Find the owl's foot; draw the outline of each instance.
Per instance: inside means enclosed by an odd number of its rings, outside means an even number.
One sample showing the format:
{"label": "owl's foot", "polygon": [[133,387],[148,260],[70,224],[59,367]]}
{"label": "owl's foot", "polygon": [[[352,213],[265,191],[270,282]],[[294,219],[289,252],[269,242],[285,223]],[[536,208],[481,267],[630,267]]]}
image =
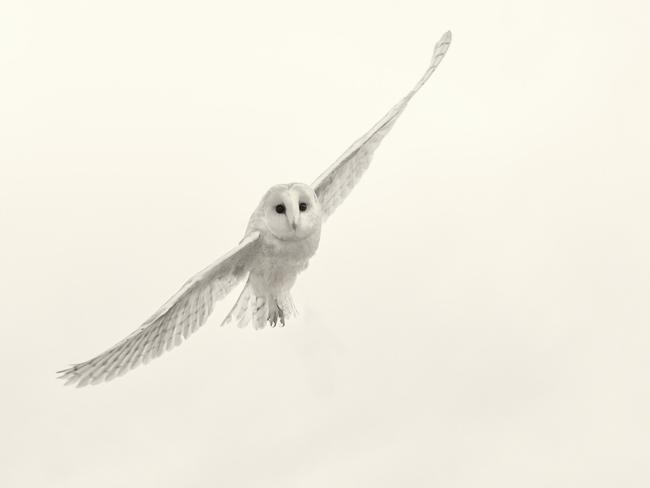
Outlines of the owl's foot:
{"label": "owl's foot", "polygon": [[274,307],[270,307],[273,309],[269,313],[268,322],[271,327],[275,327],[279,322],[281,327],[285,327],[285,315],[283,309],[276,303]]}

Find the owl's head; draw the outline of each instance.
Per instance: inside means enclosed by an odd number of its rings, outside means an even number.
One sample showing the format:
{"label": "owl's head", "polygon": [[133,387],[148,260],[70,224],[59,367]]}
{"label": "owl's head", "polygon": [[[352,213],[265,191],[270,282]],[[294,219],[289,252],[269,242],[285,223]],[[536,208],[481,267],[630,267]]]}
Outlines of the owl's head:
{"label": "owl's head", "polygon": [[299,240],[308,237],[320,228],[321,222],[321,212],[319,202],[312,188],[308,185],[300,183],[293,183],[273,186],[266,194],[261,203],[261,212],[267,228],[277,238],[283,240]]}

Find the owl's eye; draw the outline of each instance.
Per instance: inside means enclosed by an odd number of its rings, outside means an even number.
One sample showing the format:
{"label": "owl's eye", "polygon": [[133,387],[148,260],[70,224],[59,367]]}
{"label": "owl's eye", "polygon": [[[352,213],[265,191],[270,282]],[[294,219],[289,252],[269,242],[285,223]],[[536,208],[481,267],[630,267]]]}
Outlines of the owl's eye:
{"label": "owl's eye", "polygon": [[286,211],[286,207],[282,204],[280,204],[275,207],[275,209],[276,213],[280,214],[284,214]]}
{"label": "owl's eye", "polygon": [[303,202],[299,203],[299,210],[302,212],[306,211],[307,207],[307,204]]}

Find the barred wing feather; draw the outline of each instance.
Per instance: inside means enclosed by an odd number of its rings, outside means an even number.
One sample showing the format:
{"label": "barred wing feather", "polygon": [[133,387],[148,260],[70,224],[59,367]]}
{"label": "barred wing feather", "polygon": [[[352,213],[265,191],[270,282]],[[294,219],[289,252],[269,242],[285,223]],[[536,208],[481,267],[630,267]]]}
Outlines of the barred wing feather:
{"label": "barred wing feather", "polygon": [[188,280],[179,291],[166,302],[162,307],[134,332],[111,348],[91,359],[59,372],[67,384],[75,384],[79,387],[111,380],[142,364],[146,364],[166,351],[180,344],[205,323],[213,308],[215,302],[229,293],[248,273],[253,259],[258,249],[259,232],[253,232],[245,237],[238,246],[209,266]]}
{"label": "barred wing feather", "polygon": [[371,162],[374,152],[406,107],[411,99],[430,77],[444,57],[451,42],[451,32],[447,31],[436,44],[430,65],[424,74],[411,91],[401,100],[378,122],[369,131],[356,141],[322,174],[311,184],[320,202],[324,220],[330,216],[348,195],[359,180]]}

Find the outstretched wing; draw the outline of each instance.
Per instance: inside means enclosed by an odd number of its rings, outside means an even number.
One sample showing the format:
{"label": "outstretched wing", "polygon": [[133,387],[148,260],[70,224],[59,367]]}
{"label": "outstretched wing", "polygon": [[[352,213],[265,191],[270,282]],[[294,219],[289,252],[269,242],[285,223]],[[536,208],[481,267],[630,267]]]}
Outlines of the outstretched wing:
{"label": "outstretched wing", "polygon": [[173,296],[152,316],[134,332],[116,345],[94,358],[59,372],[68,385],[76,383],[78,387],[110,380],[156,357],[180,343],[204,324],[211,312],[215,302],[225,296],[250,270],[250,264],[258,249],[259,232],[253,232],[245,237],[236,248],[188,280],[178,292]]}
{"label": "outstretched wing", "polygon": [[312,185],[321,205],[324,220],[330,216],[333,212],[352,190],[370,164],[374,152],[384,137],[388,133],[411,99],[430,77],[446,54],[451,41],[451,32],[447,31],[436,44],[430,65],[422,77],[410,92],[400,101],[377,123],[364,135],[350,146]]}

